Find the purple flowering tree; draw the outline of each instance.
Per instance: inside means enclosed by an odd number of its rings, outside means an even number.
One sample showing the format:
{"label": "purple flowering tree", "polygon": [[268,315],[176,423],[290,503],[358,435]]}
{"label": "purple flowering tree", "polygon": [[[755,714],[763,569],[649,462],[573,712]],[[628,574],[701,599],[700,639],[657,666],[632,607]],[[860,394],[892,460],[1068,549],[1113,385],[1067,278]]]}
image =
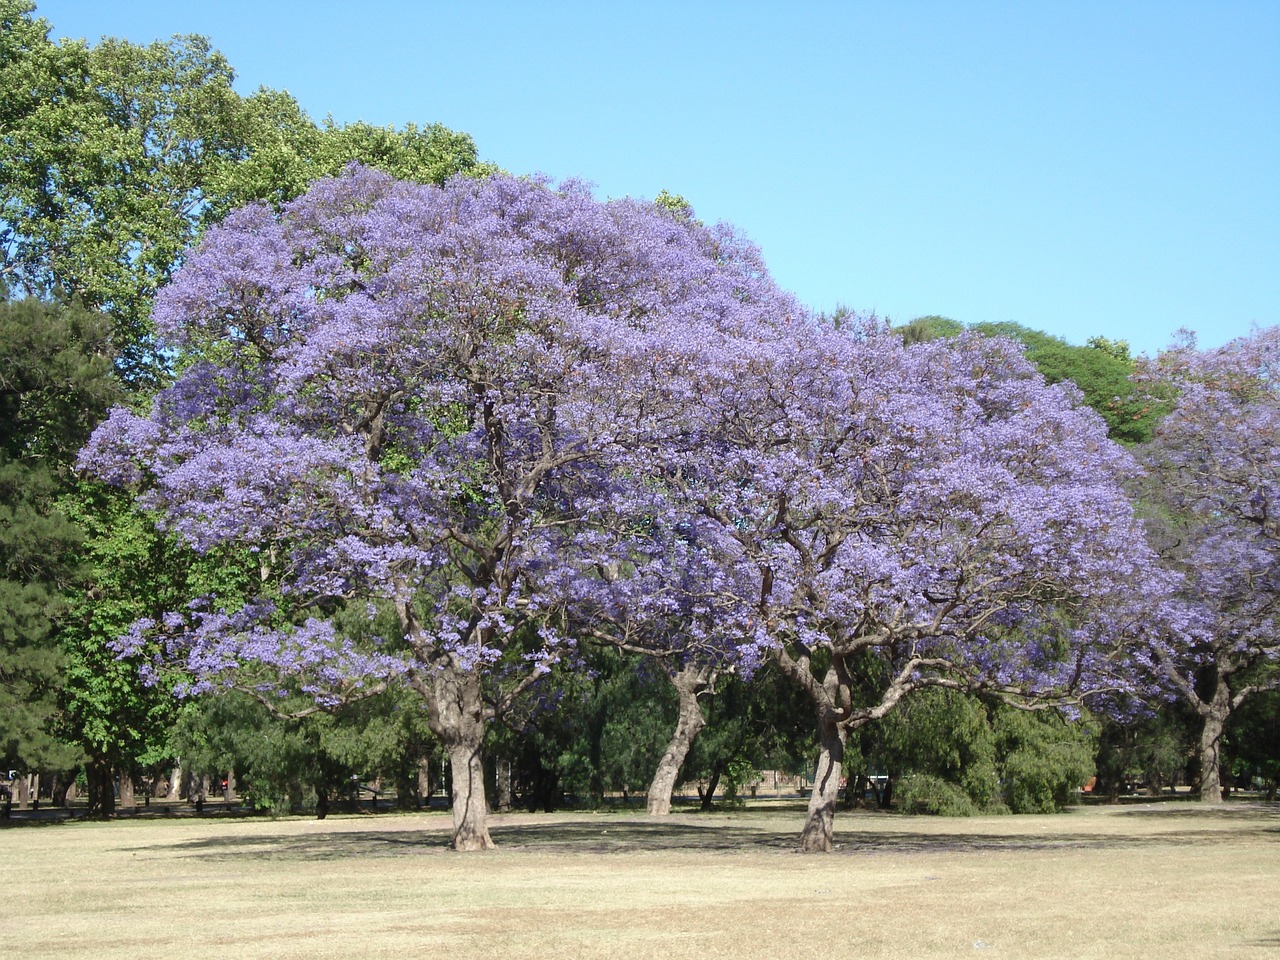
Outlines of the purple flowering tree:
{"label": "purple flowering tree", "polygon": [[[156,327],[183,372],[143,417],[117,408],[81,455],[82,466],[113,482],[137,485],[143,503],[199,551],[230,543],[261,557],[263,591],[244,605],[211,596],[134,628],[124,647],[153,643],[188,670],[196,690],[235,683],[268,700],[285,689],[305,692],[330,707],[402,681],[417,690],[452,763],[455,849],[488,848],[481,748],[487,723],[556,661],[571,654],[582,611],[606,611],[617,622],[652,624],[686,607],[694,549],[669,477],[654,475],[655,451],[692,442],[689,372],[706,344],[795,308],[768,280],[753,250],[724,229],[707,230],[646,203],[596,203],[586,190],[501,177],[428,188],[354,168],[341,178],[320,182],[277,215],[255,205],[234,213],[210,232],[156,303]],[[389,606],[399,615],[397,635],[358,640],[336,629],[331,614],[367,609],[371,623]],[[705,597],[719,591],[714,581],[698,588]]]}
{"label": "purple flowering tree", "polygon": [[[784,344],[744,346],[735,361],[703,375],[700,391],[707,422],[702,463],[673,472],[683,492],[717,528],[728,574],[722,584],[750,614],[751,641],[806,690],[816,709],[820,749],[802,842],[804,851],[829,851],[846,739],[850,731],[884,716],[915,689],[935,687],[980,691],[1029,707],[1078,703],[1087,693],[1130,686],[1129,647],[1169,589],[1120,484],[1135,466],[1070,386],[1048,386],[1012,343],[969,336],[907,347],[872,324],[835,327],[796,323]],[[860,701],[855,676],[879,676],[879,696]]]}
{"label": "purple flowering tree", "polygon": [[1220,755],[1223,731],[1232,711],[1253,694],[1280,686],[1280,328],[1273,326],[1214,350],[1199,351],[1190,337],[1144,366],[1139,375],[1160,396],[1174,395],[1172,410],[1159,425],[1143,456],[1151,475],[1151,498],[1164,511],[1166,557],[1185,574],[1184,594],[1189,612],[1186,627],[1155,647],[1155,667],[1201,718],[1200,795],[1205,802],[1221,803]]}

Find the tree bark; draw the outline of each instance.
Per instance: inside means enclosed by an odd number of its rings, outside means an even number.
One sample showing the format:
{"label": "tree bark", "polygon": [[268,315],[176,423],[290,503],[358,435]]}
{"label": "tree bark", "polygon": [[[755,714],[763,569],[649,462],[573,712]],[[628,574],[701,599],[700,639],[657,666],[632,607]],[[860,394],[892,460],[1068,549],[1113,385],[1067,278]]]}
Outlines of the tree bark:
{"label": "tree bark", "polygon": [[1221,742],[1225,726],[1230,713],[1231,695],[1227,684],[1218,679],[1212,698],[1202,706],[1200,711],[1203,722],[1199,748],[1200,758],[1200,801],[1209,804],[1220,804],[1224,801],[1221,777]]}
{"label": "tree bark", "polygon": [[488,808],[485,793],[483,761],[480,743],[455,742],[449,748],[453,790],[452,809],[454,827],[453,848],[458,851],[467,852],[493,848],[494,844],[487,828]]}
{"label": "tree bark", "polygon": [[512,767],[510,759],[502,758],[497,761],[495,772],[496,801],[499,812],[510,812],[513,803],[512,782]]}
{"label": "tree bark", "polygon": [[678,694],[678,719],[676,728],[658,765],[647,794],[647,813],[658,816],[670,814],[672,796],[681,767],[695,739],[706,724],[698,702],[698,695],[706,690],[714,675],[713,667],[695,662],[684,665],[678,671],[666,673]]}
{"label": "tree bark", "polygon": [[420,805],[429,805],[431,794],[430,762],[428,758],[424,757],[419,760],[416,774],[417,778],[417,795]]}
{"label": "tree bark", "polygon": [[166,799],[173,802],[179,801],[181,796],[182,782],[184,774],[181,765],[176,765],[172,770],[169,782],[169,787]]}
{"label": "tree bark", "polygon": [[111,764],[105,761],[98,760],[89,762],[86,768],[88,785],[89,805],[88,813],[90,817],[108,819],[115,815],[114,771]]}
{"label": "tree bark", "polygon": [[453,663],[445,663],[421,680],[420,687],[427,695],[429,724],[444,746],[450,762],[452,811],[454,824],[453,849],[463,852],[491,849],[494,844],[487,828],[488,808],[485,792],[485,775],[483,759],[483,742],[487,718],[479,676]]}
{"label": "tree bark", "polygon": [[131,773],[128,768],[120,768],[118,772],[119,792],[119,807],[126,809],[136,808],[136,801],[134,785]]}
{"label": "tree bark", "polygon": [[703,811],[708,811],[712,810],[713,800],[722,776],[722,770],[718,765],[713,771],[711,777],[709,778],[705,792],[701,797],[700,809]]}
{"label": "tree bark", "polygon": [[833,849],[833,825],[843,767],[844,754],[847,732],[830,713],[824,711],[819,717],[819,752],[814,781],[808,806],[806,822],[801,837],[801,850],[806,853],[829,852]]}
{"label": "tree bark", "polygon": [[16,787],[17,797],[17,808],[21,811],[26,811],[30,809],[32,795],[30,775],[24,772],[20,774],[14,782]]}

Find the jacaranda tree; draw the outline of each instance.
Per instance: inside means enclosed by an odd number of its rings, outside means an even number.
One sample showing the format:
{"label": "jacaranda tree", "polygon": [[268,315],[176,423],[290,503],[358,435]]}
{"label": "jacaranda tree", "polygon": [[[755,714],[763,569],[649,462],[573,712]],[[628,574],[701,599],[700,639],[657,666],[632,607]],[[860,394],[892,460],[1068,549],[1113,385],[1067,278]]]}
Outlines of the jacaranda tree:
{"label": "jacaranda tree", "polygon": [[[1127,687],[1129,643],[1158,618],[1157,607],[1169,589],[1120,485],[1134,465],[1070,385],[1047,385],[1012,342],[971,335],[908,346],[872,323],[848,322],[837,325],[795,324],[779,348],[743,350],[738,360],[704,370],[697,399],[704,412],[700,455],[668,471],[683,493],[719,525],[726,589],[742,589],[737,606],[755,611],[750,626],[757,647],[808,692],[817,711],[820,749],[802,848],[828,850],[848,732],[885,715],[913,691],[929,687],[975,690],[1027,706],[1077,702],[1089,692]],[[867,697],[867,672],[878,678]]]}
{"label": "jacaranda tree", "polygon": [[1207,802],[1221,802],[1220,758],[1222,734],[1232,711],[1257,692],[1280,687],[1280,456],[1280,327],[1270,327],[1212,350],[1199,351],[1190,339],[1161,354],[1141,371],[1142,377],[1160,396],[1175,395],[1173,410],[1159,425],[1144,457],[1151,473],[1151,497],[1163,511],[1168,559],[1184,570],[1189,616],[1186,626],[1155,648],[1157,670],[1200,716],[1200,796]]}
{"label": "jacaranda tree", "polygon": [[[419,692],[453,770],[454,847],[488,848],[481,748],[489,718],[575,646],[570,624],[592,609],[645,627],[686,608],[707,622],[691,596],[714,598],[716,573],[698,551],[655,452],[692,442],[688,398],[696,389],[671,358],[699,353],[731,331],[795,309],[765,276],[753,250],[724,230],[707,230],[648,203],[596,203],[587,190],[502,177],[427,187],[355,168],[282,208],[246,207],[212,230],[156,302],[155,323],[181,374],[143,417],[117,408],[82,453],[82,465],[111,482],[134,485],[165,527],[200,551],[233,544],[262,558],[264,595],[240,605],[212,595],[135,626],[124,647],[182,661],[194,690],[233,684],[269,698],[301,690],[330,705],[368,695],[390,682],[406,682]],[[333,626],[332,612],[367,609],[371,622],[389,605],[398,613],[399,632],[359,643]]]}

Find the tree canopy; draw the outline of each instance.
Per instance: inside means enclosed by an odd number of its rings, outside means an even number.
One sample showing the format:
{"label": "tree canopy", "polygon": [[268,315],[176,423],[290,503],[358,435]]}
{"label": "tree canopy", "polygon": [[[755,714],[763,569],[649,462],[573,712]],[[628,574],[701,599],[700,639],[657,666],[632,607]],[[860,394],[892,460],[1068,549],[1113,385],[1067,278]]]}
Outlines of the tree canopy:
{"label": "tree canopy", "polygon": [[[1023,346],[1027,357],[1050,383],[1070,382],[1081,390],[1085,402],[1105,418],[1112,439],[1125,443],[1138,443],[1150,439],[1153,426],[1165,407],[1155,398],[1136,391],[1130,379],[1136,366],[1125,340],[1113,341],[1105,337],[1092,337],[1085,346],[1074,345],[1059,337],[1012,322],[973,324],[969,329],[986,336],[1008,338]],[[955,337],[967,328],[958,322],[941,316],[927,316],[915,319],[897,329],[908,343],[925,342],[942,337]]]}
{"label": "tree canopy", "polygon": [[1185,617],[1155,650],[1157,669],[1201,716],[1201,793],[1206,800],[1220,801],[1220,743],[1229,714],[1255,693],[1280,687],[1280,478],[1280,327],[1270,327],[1216,349],[1199,351],[1191,338],[1142,366],[1144,383],[1160,396],[1174,395],[1172,411],[1162,420],[1144,458],[1152,478],[1147,495],[1160,510],[1156,515],[1167,560],[1184,573]]}
{"label": "tree canopy", "polygon": [[56,507],[72,488],[71,464],[79,447],[118,393],[112,374],[106,327],[101,318],[84,308],[28,301],[0,303],[0,712],[6,719],[0,739],[0,762],[21,769],[70,766],[79,759],[76,750],[60,743],[52,736],[65,669],[56,631],[67,614],[66,594],[85,576],[81,556],[83,531]]}
{"label": "tree canopy", "polygon": [[460,171],[483,171],[470,138],[436,124],[399,130],[327,122],[317,127],[288,93],[264,89],[244,98],[233,89],[234,70],[203,36],[181,36],[144,45],[109,37],[94,45],[81,40],[51,41],[47,24],[28,0],[0,0],[0,184],[0,273],[9,289],[28,296],[71,295],[111,315],[117,363],[126,380],[140,385],[157,383],[165,361],[152,342],[150,304],[205,226],[248,200],[284,201],[302,194],[309,182],[357,160],[409,179],[437,182]]}

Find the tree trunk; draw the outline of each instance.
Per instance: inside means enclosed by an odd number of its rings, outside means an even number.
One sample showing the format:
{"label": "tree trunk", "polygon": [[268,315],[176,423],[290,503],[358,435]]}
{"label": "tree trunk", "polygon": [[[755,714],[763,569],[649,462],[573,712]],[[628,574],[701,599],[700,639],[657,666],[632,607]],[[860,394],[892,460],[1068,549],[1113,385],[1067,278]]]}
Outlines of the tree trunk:
{"label": "tree trunk", "polygon": [[647,793],[647,812],[651,815],[660,816],[670,814],[672,795],[681,767],[695,739],[705,725],[705,720],[698,703],[698,695],[706,689],[714,675],[713,668],[706,664],[688,663],[675,672],[666,673],[678,693],[678,719],[676,728],[660,761]]}
{"label": "tree trunk", "polygon": [[136,801],[134,785],[131,773],[127,768],[120,768],[118,772],[119,792],[119,807],[126,809],[136,808]]}
{"label": "tree trunk", "polygon": [[210,776],[206,774],[200,777],[196,787],[194,779],[189,799],[194,801],[197,815],[203,814],[204,805],[210,789]]}
{"label": "tree trunk", "polygon": [[21,811],[26,811],[30,809],[32,792],[30,775],[21,772],[15,781],[14,781],[17,793],[17,808]]}
{"label": "tree trunk", "polygon": [[1221,741],[1230,710],[1231,695],[1227,684],[1218,679],[1212,698],[1200,710],[1203,722],[1199,751],[1200,757],[1200,801],[1209,804],[1219,804],[1223,802],[1223,796],[1220,767],[1221,763]]}
{"label": "tree trunk", "polygon": [[179,801],[181,796],[183,773],[183,768],[179,765],[173,767],[169,783],[169,787],[166,799],[173,802]]}
{"label": "tree trunk", "polygon": [[487,828],[488,807],[485,795],[485,782],[481,746],[479,742],[471,744],[459,742],[451,745],[449,751],[453,787],[452,806],[454,828],[453,849],[464,852],[491,849],[494,845]]}
{"label": "tree trunk", "polygon": [[718,766],[713,769],[712,774],[708,782],[705,792],[701,797],[700,809],[705,812],[712,810],[713,800],[722,775],[722,769]]}
{"label": "tree trunk", "polygon": [[419,760],[417,771],[417,795],[420,805],[424,804],[429,805],[431,794],[430,762],[428,758],[424,757]]}
{"label": "tree trunk", "polygon": [[478,851],[492,848],[494,844],[487,828],[488,806],[486,801],[483,750],[486,716],[480,681],[475,673],[451,663],[442,666],[425,678],[420,688],[429,696],[429,724],[442,742],[450,761],[452,810],[454,827],[452,846],[457,851]]}
{"label": "tree trunk", "polygon": [[100,761],[90,761],[86,768],[88,785],[89,805],[88,813],[90,817],[108,819],[115,815],[114,771],[111,763]]}
{"label": "tree trunk", "polygon": [[806,822],[801,837],[801,851],[807,853],[832,851],[833,845],[833,825],[843,767],[844,754],[847,732],[834,718],[824,712],[819,721],[819,752],[814,781],[808,806]]}
{"label": "tree trunk", "polygon": [[510,759],[502,758],[497,761],[495,773],[496,797],[498,810],[503,813],[510,812],[513,803],[512,786],[512,767]]}
{"label": "tree trunk", "polygon": [[864,773],[860,773],[847,787],[842,808],[849,811],[860,805],[867,788],[866,785],[867,779]]}

